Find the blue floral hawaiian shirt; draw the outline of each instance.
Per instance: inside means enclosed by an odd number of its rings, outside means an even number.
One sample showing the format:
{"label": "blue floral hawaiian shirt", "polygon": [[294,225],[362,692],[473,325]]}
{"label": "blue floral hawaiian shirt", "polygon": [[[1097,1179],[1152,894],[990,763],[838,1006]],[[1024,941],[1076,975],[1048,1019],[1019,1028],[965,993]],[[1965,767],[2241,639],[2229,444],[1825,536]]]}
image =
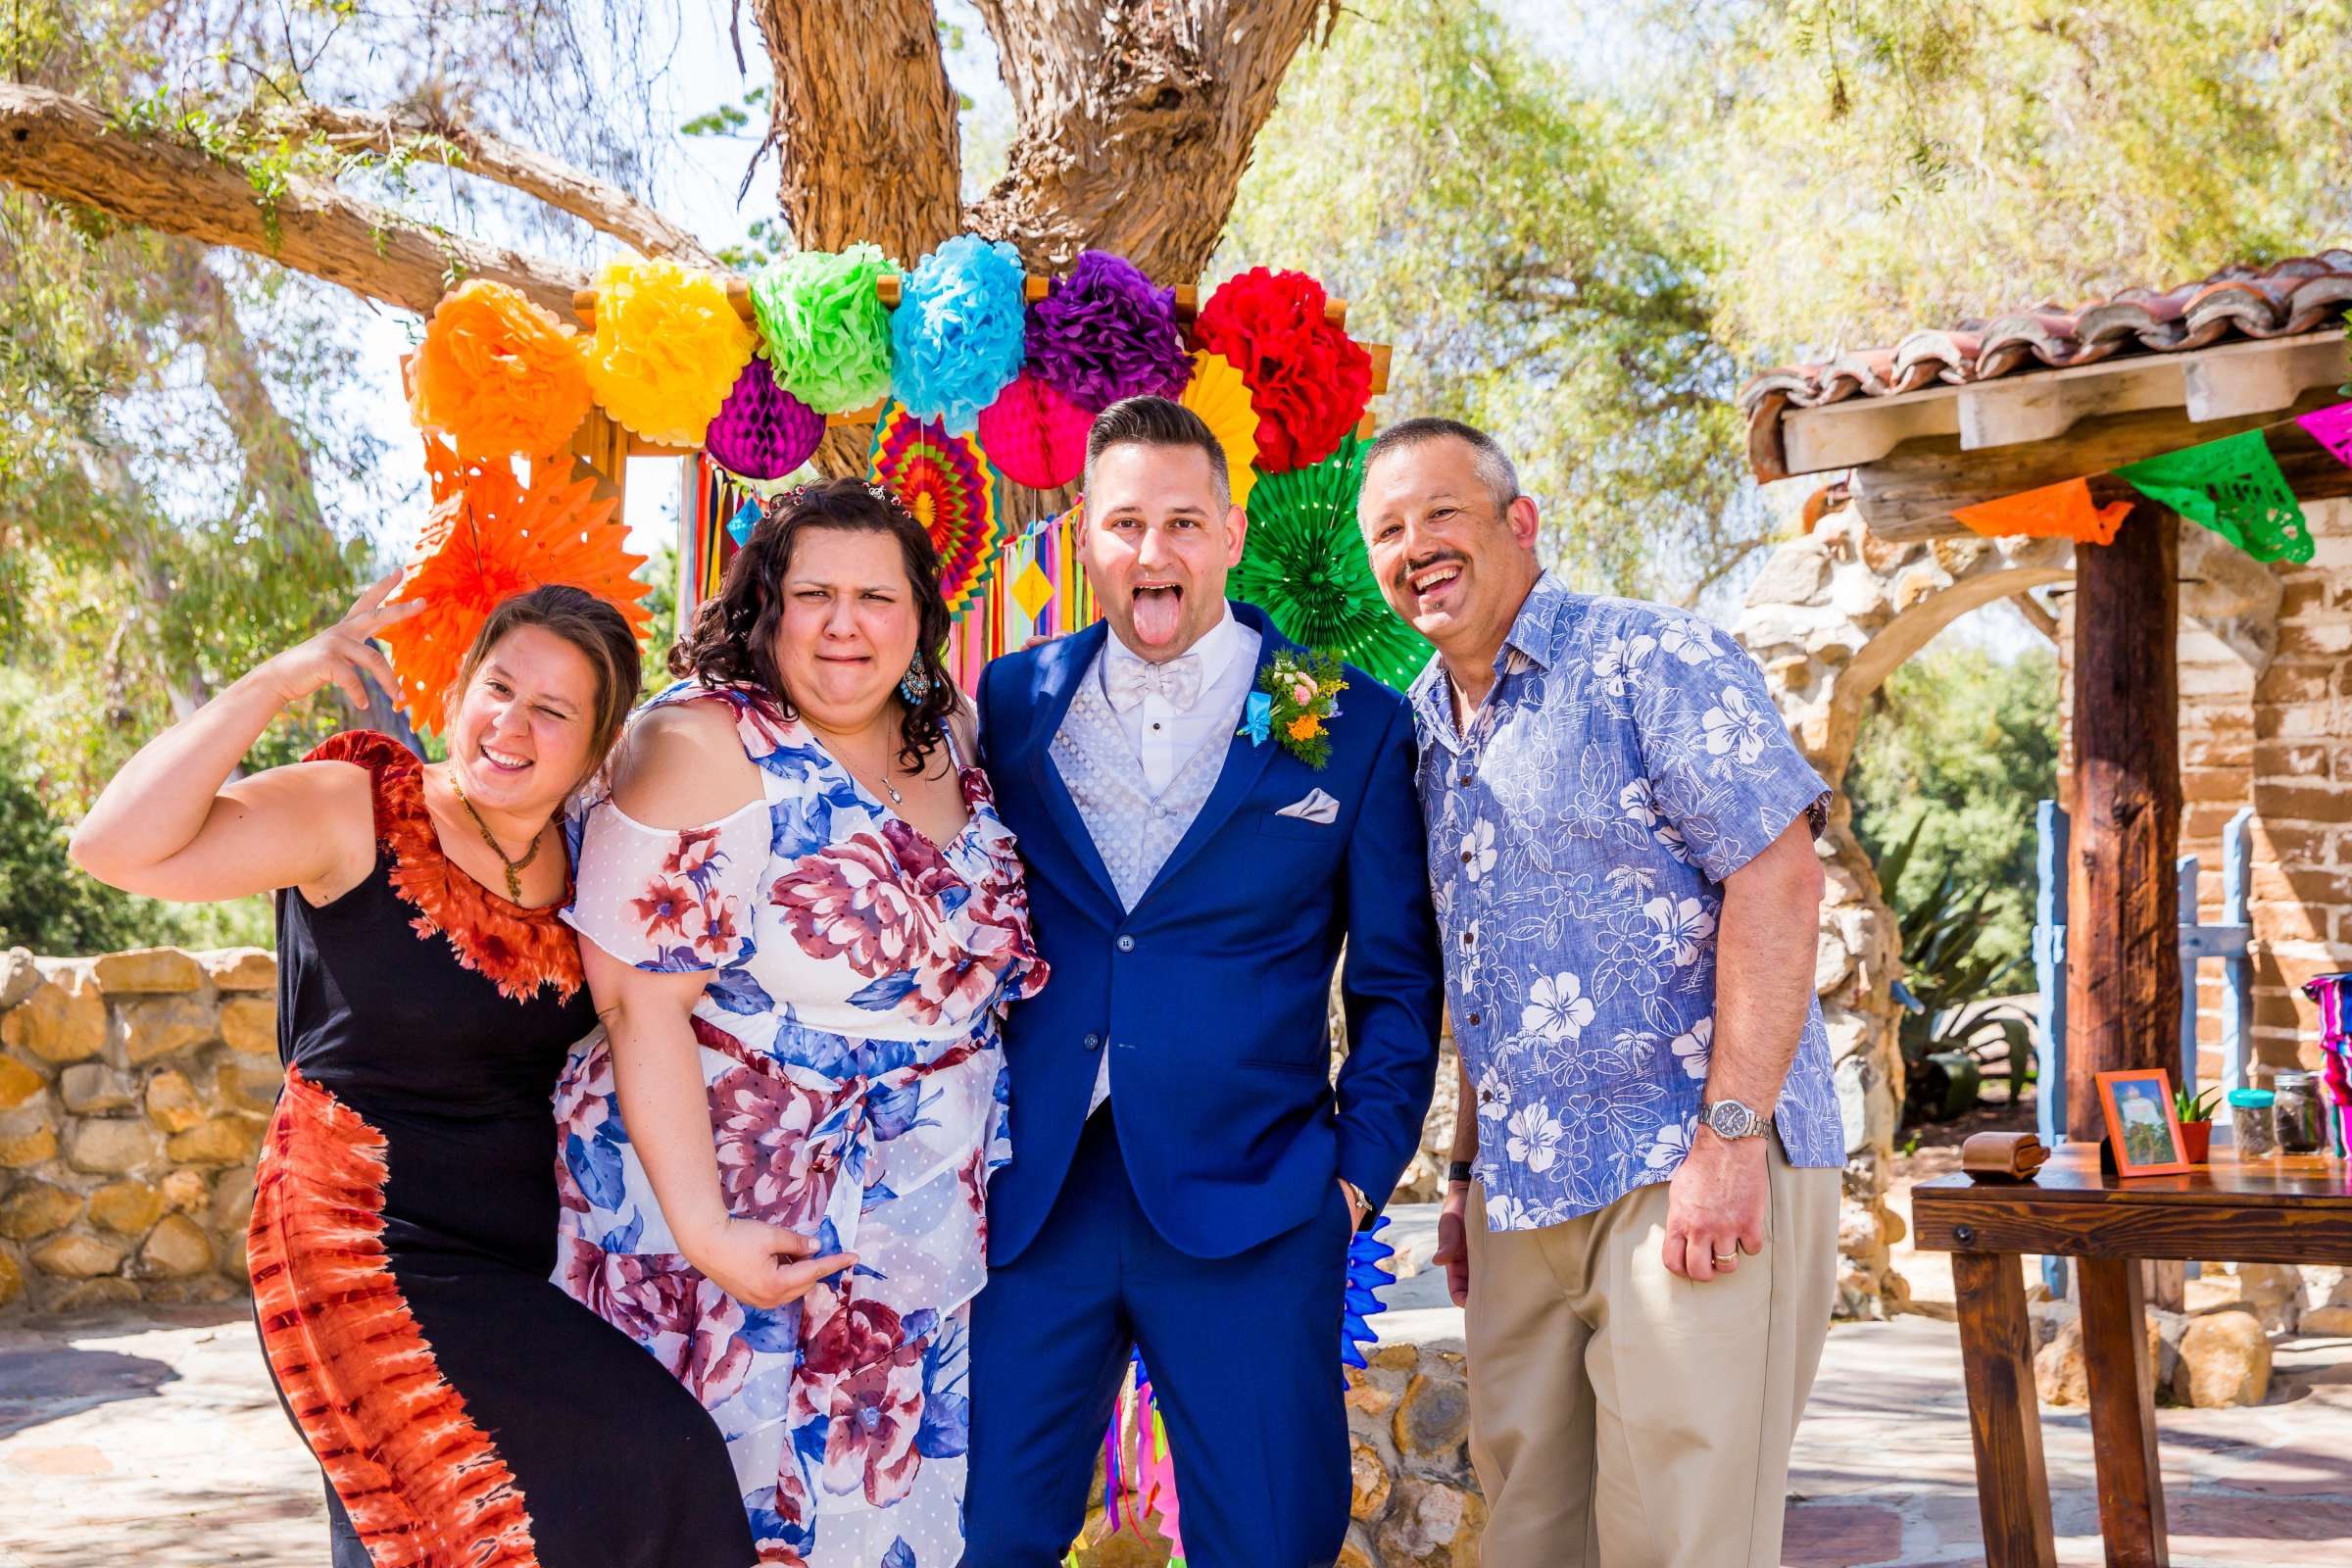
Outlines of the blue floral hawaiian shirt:
{"label": "blue floral hawaiian shirt", "polygon": [[[1787,735],[1752,658],[1709,622],[1660,606],[1576,594],[1546,571],[1530,592],[1496,661],[1498,680],[1463,734],[1455,727],[1451,684],[1436,660],[1411,688],[1420,744],[1418,788],[1428,829],[1430,875],[1445,945],[1451,1025],[1477,1094],[1480,1177],[1491,1229],[1523,1230],[1563,1222],[1671,1175],[1689,1150],[1708,1070],[1715,1005],[1716,930],[1725,880],[1805,813],[1822,830],[1829,792]],[[1845,1147],[1818,1002],[1812,1003],[1774,1118],[1793,1166],[1842,1166]]]}

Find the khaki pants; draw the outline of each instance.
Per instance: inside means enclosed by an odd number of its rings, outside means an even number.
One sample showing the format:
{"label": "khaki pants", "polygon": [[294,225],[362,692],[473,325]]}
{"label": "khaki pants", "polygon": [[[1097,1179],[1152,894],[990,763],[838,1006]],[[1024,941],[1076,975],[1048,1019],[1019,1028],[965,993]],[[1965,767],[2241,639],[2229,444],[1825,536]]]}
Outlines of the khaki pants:
{"label": "khaki pants", "polygon": [[1642,1187],[1605,1208],[1540,1231],[1490,1234],[1484,1223],[1484,1190],[1473,1189],[1467,1238],[1471,1284],[1466,1315],[1472,1459],[1490,1510],[1481,1547],[1485,1568],[1778,1568],[1789,1450],[1826,1338],[1834,1292],[1840,1173],[1834,1169],[1790,1169],[1771,1134],[1766,1247],[1729,1276],[1701,1284],[1668,1273],[1660,1257],[1670,1192],[1664,1182]]}

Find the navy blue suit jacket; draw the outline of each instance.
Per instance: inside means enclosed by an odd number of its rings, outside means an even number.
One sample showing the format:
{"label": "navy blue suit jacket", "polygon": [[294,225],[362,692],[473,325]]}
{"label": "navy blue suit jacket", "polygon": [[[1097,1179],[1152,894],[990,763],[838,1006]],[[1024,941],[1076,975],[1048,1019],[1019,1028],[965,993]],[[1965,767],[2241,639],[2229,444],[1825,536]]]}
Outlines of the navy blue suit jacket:
{"label": "navy blue suit jacket", "polygon": [[[1326,767],[1313,770],[1279,744],[1234,737],[1208,802],[1134,909],[1126,912],[1049,748],[1108,632],[1100,625],[989,664],[978,690],[983,749],[1001,813],[1019,837],[1036,942],[1052,972],[1040,996],[1012,1007],[1004,1036],[1010,1064],[1012,1162],[989,1182],[991,1261],[1015,1259],[1045,1224],[1076,1147],[1102,1053],[1107,1051],[1120,1150],[1141,1207],[1166,1241],[1195,1257],[1229,1257],[1323,1213],[1338,1176],[1351,1180],[1376,1206],[1385,1202],[1416,1149],[1435,1081],[1444,978],[1426,874],[1410,709],[1400,695],[1349,667]],[[1333,1093],[1327,1024],[1330,977],[1346,941],[1343,982],[1349,1049]],[[1253,605],[1234,604],[1234,613],[1261,636],[1259,668],[1294,645]],[[1340,803],[1330,825],[1276,814],[1319,787]]]}

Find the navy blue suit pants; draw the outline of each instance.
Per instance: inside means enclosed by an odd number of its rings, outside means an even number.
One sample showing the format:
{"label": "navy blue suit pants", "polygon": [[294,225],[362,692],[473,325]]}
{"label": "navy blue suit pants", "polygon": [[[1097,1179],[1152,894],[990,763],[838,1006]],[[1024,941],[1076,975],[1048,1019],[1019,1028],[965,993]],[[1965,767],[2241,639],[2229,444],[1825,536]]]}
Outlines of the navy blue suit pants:
{"label": "navy blue suit pants", "polygon": [[1083,1524],[1091,1481],[1132,1346],[1142,1350],[1166,1422],[1177,1477],[1181,1529],[1191,1568],[1328,1568],[1340,1551],[1348,1516],[1350,1470],[1339,1354],[1348,1232],[1347,1202],[1335,1180],[1327,1206],[1306,1223],[1231,1258],[1203,1259],[1179,1252],[1159,1236],[1134,1198],[1107,1104],[1091,1117],[1052,1212],[1036,1239],[1009,1264],[994,1266],[973,1309],[972,1394],[964,1568],[1058,1568]]}

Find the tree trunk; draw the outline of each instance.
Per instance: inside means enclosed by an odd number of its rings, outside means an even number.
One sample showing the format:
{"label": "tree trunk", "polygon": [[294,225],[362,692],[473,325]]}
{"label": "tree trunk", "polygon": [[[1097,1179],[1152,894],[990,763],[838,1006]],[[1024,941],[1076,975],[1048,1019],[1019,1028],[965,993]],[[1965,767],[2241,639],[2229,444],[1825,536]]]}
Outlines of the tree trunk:
{"label": "tree trunk", "polygon": [[972,211],[975,229],[1016,243],[1033,270],[1064,269],[1082,248],[1115,251],[1162,281],[1189,280],[1205,265],[1224,228],[1255,137],[1273,109],[1278,83],[1318,18],[1337,15],[1328,0],[976,0],[1000,50],[1002,74],[1013,99],[1017,126],[1007,173]]}
{"label": "tree trunk", "polygon": [[956,99],[947,75],[930,0],[760,0],[757,18],[774,69],[770,126],[781,160],[780,200],[797,245],[805,249],[838,250],[858,241],[871,241],[907,267],[957,231],[962,219]]}
{"label": "tree trunk", "polygon": [[2068,926],[2068,1137],[2095,1142],[2106,1130],[2094,1075],[2102,1070],[2175,1066],[2182,1003],[2174,868],[2181,814],[2178,721],[2177,517],[2144,498],[2136,503],[2110,546],[2078,546],[2073,679],[2074,795]]}

